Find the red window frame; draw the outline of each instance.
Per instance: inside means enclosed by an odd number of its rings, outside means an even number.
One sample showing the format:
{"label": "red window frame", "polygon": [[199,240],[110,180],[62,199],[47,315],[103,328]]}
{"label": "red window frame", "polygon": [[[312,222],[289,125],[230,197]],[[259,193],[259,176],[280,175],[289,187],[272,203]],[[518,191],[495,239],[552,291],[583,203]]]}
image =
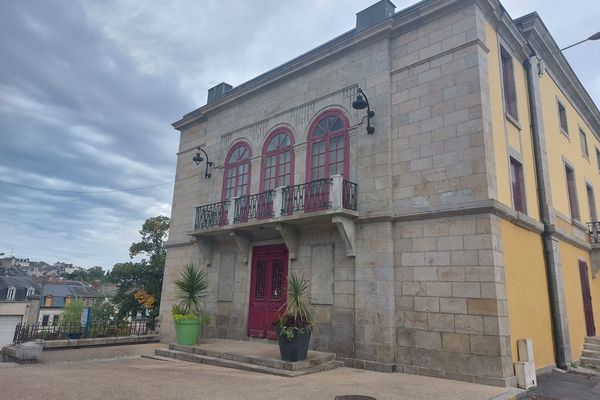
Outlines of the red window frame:
{"label": "red window frame", "polygon": [[[267,190],[271,190],[281,186],[294,186],[294,137],[290,129],[284,128],[279,128],[269,134],[263,145],[262,152],[262,163],[261,170],[260,191],[261,193]],[[281,134],[286,134],[289,140],[290,144],[268,151],[269,147],[272,141]],[[273,187],[267,186],[267,180],[272,180],[274,183]],[[270,159],[275,159],[274,165],[268,165]],[[285,173],[285,165],[289,163],[289,171]],[[289,152],[289,160],[285,160],[285,153]],[[267,176],[267,168],[271,170],[271,175]],[[287,174],[288,180],[287,185],[284,181]]]}
{"label": "red window frame", "polygon": [[[333,109],[325,111],[314,120],[309,129],[306,165],[306,181],[309,182],[316,179],[327,178],[331,177],[331,165],[333,161],[339,163],[337,160],[338,150],[332,154],[331,147],[332,143],[338,146],[341,137],[343,147],[342,152],[344,158],[342,174],[345,180],[348,180],[349,174],[349,136],[348,132],[349,126],[349,122],[347,118],[341,111]],[[320,122],[329,117],[336,117],[340,119],[342,124],[342,128],[334,131],[327,131],[322,135],[316,136],[315,132]],[[313,147],[319,143],[324,143],[323,149],[319,153],[323,158],[316,157],[319,163],[317,167],[324,167],[323,177],[315,177],[313,173]],[[332,155],[337,159],[332,161]],[[323,160],[323,165],[321,165],[321,160]]]}
{"label": "red window frame", "polygon": [[[250,144],[243,142],[238,142],[232,146],[227,155],[224,168],[222,191],[222,201],[230,200],[238,196],[249,195],[250,191],[251,171],[251,158],[252,156]],[[240,160],[232,162],[231,158],[239,148],[245,148],[247,156]],[[234,185],[228,188],[228,183],[229,171],[234,171]],[[227,189],[229,188],[234,189],[234,193],[232,193],[227,198]],[[247,171],[240,173],[240,169],[244,169],[244,165]],[[243,182],[243,176],[246,175],[246,183]],[[242,191],[239,190],[240,186],[242,186]]]}
{"label": "red window frame", "polygon": [[501,47],[501,59],[504,96],[504,104],[506,113],[516,120],[518,120],[517,101],[515,81],[512,57],[505,49]]}
{"label": "red window frame", "polygon": [[526,200],[524,183],[523,168],[522,164],[514,158],[510,157],[510,169],[511,182],[513,198],[513,205],[516,210],[525,213],[527,212],[526,205]]}

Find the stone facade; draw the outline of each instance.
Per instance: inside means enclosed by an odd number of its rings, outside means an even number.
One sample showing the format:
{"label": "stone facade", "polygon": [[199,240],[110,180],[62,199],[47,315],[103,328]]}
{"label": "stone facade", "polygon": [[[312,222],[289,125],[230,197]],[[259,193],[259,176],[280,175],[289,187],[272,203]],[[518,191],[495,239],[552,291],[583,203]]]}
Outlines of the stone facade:
{"label": "stone facade", "polygon": [[[514,385],[501,224],[502,218],[514,221],[515,213],[498,202],[497,177],[492,126],[493,111],[489,86],[488,41],[486,23],[505,24],[495,19],[501,7],[497,1],[445,0],[419,3],[369,27],[353,30],[270,72],[228,91],[224,96],[183,117],[173,125],[181,135],[161,309],[161,340],[173,341],[174,329],[170,316],[174,290],[173,283],[185,264],[192,262],[206,267],[210,277],[210,293],[206,306],[213,319],[203,335],[247,341],[252,247],[285,242],[290,253],[288,272],[296,272],[310,279],[316,323],[311,344],[313,349],[334,352],[349,365],[384,371],[398,371],[499,385]],[[357,184],[357,210],[341,210],[250,221],[202,230],[194,226],[196,206],[221,202],[225,157],[233,145],[244,140],[251,148],[250,194],[259,193],[264,139],[278,127],[286,127],[294,134],[294,184],[305,182],[309,131],[314,120],[325,110],[337,110],[349,121],[349,180]],[[375,134],[365,133],[365,111],[351,108],[359,87],[368,95]],[[214,163],[210,180],[202,177],[204,166],[198,167],[191,159],[200,145]],[[525,216],[523,223],[539,228]],[[515,26],[502,26],[498,29],[515,30]]]}

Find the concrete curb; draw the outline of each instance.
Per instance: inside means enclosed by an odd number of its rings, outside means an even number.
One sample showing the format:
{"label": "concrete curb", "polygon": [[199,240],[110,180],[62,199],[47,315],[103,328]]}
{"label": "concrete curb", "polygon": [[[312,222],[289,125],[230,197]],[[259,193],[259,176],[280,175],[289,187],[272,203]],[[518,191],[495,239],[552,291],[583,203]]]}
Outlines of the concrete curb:
{"label": "concrete curb", "polygon": [[509,389],[508,391],[496,396],[489,399],[490,400],[515,400],[519,398],[521,394],[527,393],[525,392],[527,391],[521,389],[517,389],[516,388],[512,389]]}

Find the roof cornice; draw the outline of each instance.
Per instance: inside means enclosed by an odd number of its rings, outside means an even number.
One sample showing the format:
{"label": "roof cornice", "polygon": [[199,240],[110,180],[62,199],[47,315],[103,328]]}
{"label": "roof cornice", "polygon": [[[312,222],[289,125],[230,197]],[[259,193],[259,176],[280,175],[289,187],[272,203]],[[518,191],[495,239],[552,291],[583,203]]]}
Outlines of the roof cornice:
{"label": "roof cornice", "polygon": [[171,124],[174,128],[180,131],[205,120],[210,114],[223,107],[253,94],[260,89],[293,75],[305,69],[313,66],[354,46],[384,37],[399,29],[401,29],[452,7],[465,6],[465,0],[424,0],[396,13],[391,17],[372,27],[359,32],[353,29],[299,56],[232,89],[222,99],[203,106],[185,115],[179,120]]}
{"label": "roof cornice", "polygon": [[549,31],[538,14],[534,12],[526,15],[515,20],[515,24],[519,27],[528,40],[540,59],[544,62],[547,72],[552,76],[559,87],[563,92],[571,101],[581,116],[591,129],[593,134],[600,140],[600,112],[597,106],[573,70]]}

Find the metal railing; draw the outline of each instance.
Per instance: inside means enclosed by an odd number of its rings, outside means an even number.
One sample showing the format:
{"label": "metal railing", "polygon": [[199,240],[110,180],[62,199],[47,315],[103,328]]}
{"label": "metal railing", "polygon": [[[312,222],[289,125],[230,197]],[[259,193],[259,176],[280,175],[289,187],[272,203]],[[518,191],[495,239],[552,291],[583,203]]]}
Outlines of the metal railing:
{"label": "metal railing", "polygon": [[340,208],[357,211],[357,198],[358,184],[342,179],[341,175],[336,175],[331,178],[320,179],[296,185],[283,187],[251,195],[242,196],[226,201],[196,207],[195,224],[195,230],[209,229],[213,227],[246,222],[253,219],[264,219],[290,215],[296,212],[311,212],[335,208]]}
{"label": "metal railing", "polygon": [[207,229],[215,226],[226,225],[227,223],[227,213],[229,205],[229,201],[223,201],[225,202],[214,203],[197,207],[196,208],[195,229]]}
{"label": "metal railing", "polygon": [[589,222],[586,224],[588,228],[588,233],[590,237],[590,242],[593,243],[600,243],[600,222],[596,221],[592,221],[594,222]]}
{"label": "metal railing", "polygon": [[87,325],[78,323],[68,323],[53,325],[32,324],[20,323],[16,325],[13,339],[13,343],[17,344],[38,339],[48,340],[113,337],[122,336],[139,336],[154,335],[158,334],[158,323],[145,320],[135,320],[131,321],[112,321],[92,322]]}
{"label": "metal railing", "polygon": [[348,209],[356,211],[357,209],[357,189],[358,185],[355,183],[345,180],[344,180],[342,184],[342,208]]}
{"label": "metal railing", "polygon": [[242,196],[235,199],[234,216],[234,223],[246,222],[250,219],[260,219],[273,217],[273,202],[275,194],[275,190],[270,190],[264,192],[246,196]]}
{"label": "metal railing", "polygon": [[330,177],[292,186],[283,187],[282,194],[281,215],[289,215],[296,211],[315,211],[331,208],[331,203],[329,194],[332,181]]}

